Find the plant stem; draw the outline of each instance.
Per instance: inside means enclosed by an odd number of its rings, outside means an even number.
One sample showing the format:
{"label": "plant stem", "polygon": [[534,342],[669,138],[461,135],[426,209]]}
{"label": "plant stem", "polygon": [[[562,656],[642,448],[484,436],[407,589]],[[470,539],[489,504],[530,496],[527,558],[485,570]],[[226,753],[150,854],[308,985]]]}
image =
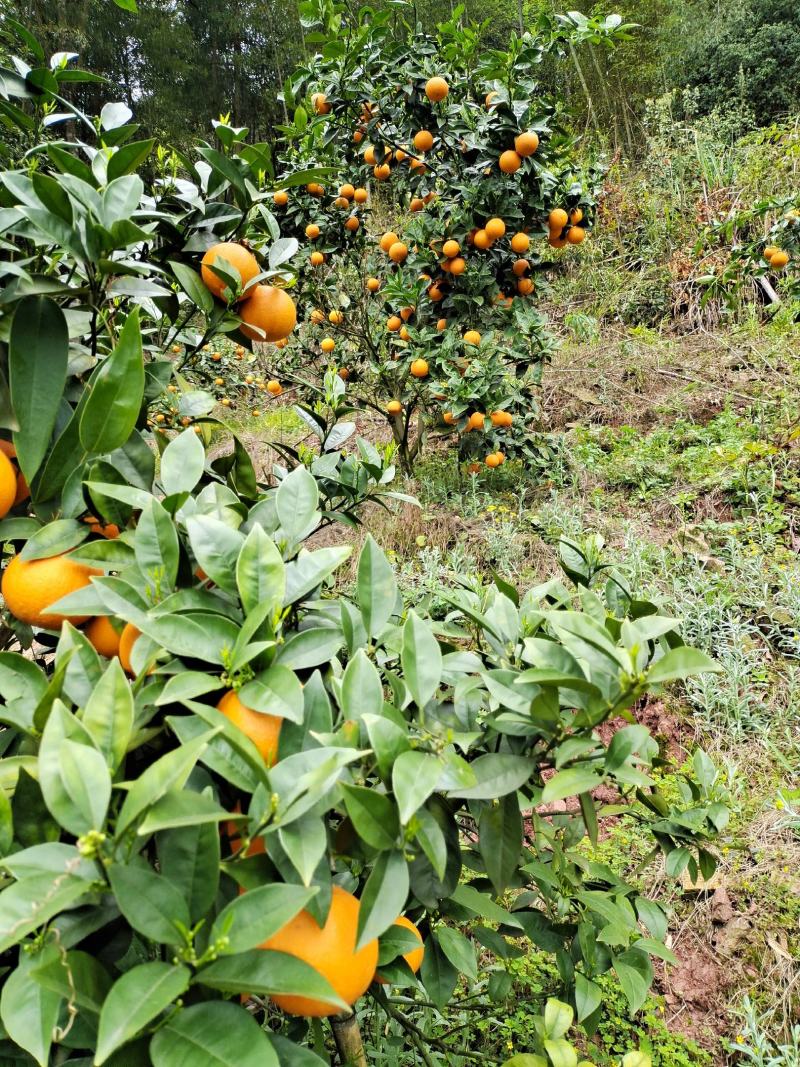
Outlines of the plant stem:
{"label": "plant stem", "polygon": [[368,1067],[359,1025],[355,1014],[351,1014],[334,1016],[331,1020],[331,1025],[335,1042],[341,1061],[342,1067]]}

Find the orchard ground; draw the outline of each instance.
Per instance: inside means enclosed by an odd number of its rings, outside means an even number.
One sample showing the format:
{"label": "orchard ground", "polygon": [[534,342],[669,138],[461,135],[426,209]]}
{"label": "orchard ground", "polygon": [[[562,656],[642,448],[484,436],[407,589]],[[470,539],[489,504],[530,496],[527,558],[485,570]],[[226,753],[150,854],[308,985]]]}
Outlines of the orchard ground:
{"label": "orchard ground", "polygon": [[[659,972],[658,993],[641,1017],[630,1018],[618,990],[607,990],[614,1009],[599,1036],[609,1063],[634,1040],[652,1043],[654,1064],[720,1064],[753,1035],[739,1012],[747,996],[773,1036],[790,1028],[796,1011],[800,938],[800,667],[800,544],[797,415],[800,369],[791,354],[800,342],[800,328],[786,311],[767,324],[756,318],[710,333],[603,324],[556,289],[550,311],[558,321],[560,347],[546,375],[541,400],[541,427],[556,450],[555,460],[543,474],[516,464],[470,476],[460,469],[446,443],[434,444],[403,487],[421,506],[403,505],[401,515],[374,507],[364,523],[395,561],[405,593],[442,618],[448,605],[434,602],[442,581],[497,573],[527,586],[555,575],[557,538],[600,536],[607,555],[637,589],[660,598],[665,612],[682,618],[687,638],[720,659],[726,671],[637,710],[678,766],[698,742],[724,767],[734,802],[734,820],[721,867],[707,887],[670,890],[670,945],[680,962]],[[270,442],[300,443],[308,430],[291,408],[292,389],[254,418],[244,406],[232,410],[243,436],[266,468],[279,459]],[[652,892],[664,878],[658,865],[638,875],[645,848],[630,823],[610,817],[604,822],[600,852],[618,873]],[[535,956],[515,966],[516,1000],[547,988],[547,970]],[[486,1037],[500,1053],[517,1037],[524,1047],[524,1010],[503,1016]],[[358,431],[376,443],[390,439],[385,419],[362,416]],[[334,540],[352,535],[333,526],[324,535]]]}

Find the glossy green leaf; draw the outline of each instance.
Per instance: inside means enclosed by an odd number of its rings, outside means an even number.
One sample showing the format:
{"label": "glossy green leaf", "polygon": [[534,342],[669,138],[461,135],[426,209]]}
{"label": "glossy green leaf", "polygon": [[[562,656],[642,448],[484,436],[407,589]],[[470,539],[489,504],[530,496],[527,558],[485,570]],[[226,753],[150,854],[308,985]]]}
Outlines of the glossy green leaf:
{"label": "glossy green leaf", "polygon": [[358,924],[357,949],[383,934],[404,910],[409,890],[409,869],[403,851],[381,852],[374,864],[361,895]]}
{"label": "glossy green leaf", "polygon": [[176,494],[191,492],[200,480],[205,466],[205,450],[199,436],[190,428],[185,430],[169,442],[161,457],[160,480],[165,492],[169,496]]}
{"label": "glossy green leaf", "polygon": [[151,1042],[150,1051],[153,1067],[187,1067],[194,1065],[205,1067],[280,1067],[278,1058],[264,1032],[244,1007],[228,1002],[211,1002],[207,1001],[184,1009],[172,1016],[168,1023],[156,1032]]}
{"label": "glossy green leaf", "polygon": [[398,806],[401,825],[405,825],[417,809],[421,807],[434,790],[441,774],[442,766],[438,757],[433,754],[419,751],[408,751],[402,753],[395,762],[392,772],[392,786]]}
{"label": "glossy green leaf", "polygon": [[160,871],[179,891],[188,905],[191,922],[194,923],[207,914],[215,900],[220,878],[220,831],[216,821],[164,830],[157,834],[156,841]]}
{"label": "glossy green leaf", "polygon": [[322,1000],[346,1010],[350,1009],[341,1000],[326,979],[313,966],[294,956],[270,950],[254,949],[249,951],[220,958],[198,972],[194,982],[231,994],[248,993],[267,996],[282,994],[300,995]]}
{"label": "glossy green leaf", "polygon": [[215,919],[210,936],[212,943],[224,937],[228,942],[225,953],[240,953],[255,948],[272,936],[300,912],[317,892],[317,888],[277,883],[249,890],[228,903]]}
{"label": "glossy green leaf", "polygon": [[394,572],[383,551],[370,533],[365,541],[359,557],[357,576],[357,600],[368,637],[374,637],[382,630],[394,611],[397,598],[397,586]]}
{"label": "glossy green leaf", "polygon": [[268,603],[267,617],[273,615],[280,607],[284,599],[286,581],[284,564],[280,552],[261,526],[256,524],[250,531],[241,547],[236,563],[236,582],[239,594],[246,613],[250,613],[263,603]]}
{"label": "glossy green leaf", "polygon": [[415,612],[410,611],[403,629],[403,640],[401,659],[406,683],[417,706],[423,708],[435,693],[440,683],[442,674],[442,657],[438,642],[427,623],[420,619]]}
{"label": "glossy green leaf", "polygon": [[122,865],[118,863],[108,869],[109,882],[120,910],[132,927],[147,938],[157,942],[173,945],[181,945],[183,938],[178,926],[188,929],[190,922],[189,912],[185,899],[176,887],[166,878],[147,868]]}
{"label": "glossy green leaf", "polygon": [[140,515],[137,526],[134,547],[137,566],[151,588],[157,589],[162,597],[174,587],[177,576],[179,560],[179,547],[177,531],[171,518],[164,506],[151,496]]}
{"label": "glossy green leaf", "polygon": [[114,659],[109,664],[93,691],[80,717],[83,724],[99,750],[105,757],[112,771],[119,767],[125,755],[133,728],[134,718],[134,705],[130,686],[118,660]]}
{"label": "glossy green leaf", "polygon": [[343,784],[342,789],[347,813],[358,834],[370,847],[380,850],[395,849],[400,828],[397,810],[389,797],[373,789],[355,785]]}
{"label": "glossy green leaf", "polygon": [[128,317],[120,333],[116,347],[101,363],[90,379],[88,397],[81,417],[79,429],[81,443],[88,452],[103,453],[112,451],[122,446],[129,438],[135,426],[143,400],[144,384],[144,370],[138,308],[133,310]]}
{"label": "glossy green leaf", "polygon": [[188,988],[191,974],[185,966],[152,961],[133,968],[120,977],[109,992],[101,1011],[94,1064],[101,1065],[118,1048],[128,1042],[150,1023]]}

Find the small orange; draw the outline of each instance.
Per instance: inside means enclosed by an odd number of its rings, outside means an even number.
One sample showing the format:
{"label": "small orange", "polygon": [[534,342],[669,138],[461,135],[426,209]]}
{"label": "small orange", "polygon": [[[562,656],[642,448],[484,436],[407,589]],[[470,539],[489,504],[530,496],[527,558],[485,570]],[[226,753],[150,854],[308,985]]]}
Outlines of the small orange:
{"label": "small orange", "polygon": [[17,619],[32,626],[58,630],[66,619],[76,626],[86,621],[86,615],[68,615],[48,612],[47,608],[63,597],[88,585],[92,576],[102,574],[101,570],[86,566],[63,555],[28,561],[17,555],[10,560],[3,573],[1,587],[6,608]]}
{"label": "small orange", "polygon": [[285,206],[288,202],[288,193],[284,190],[278,190],[273,195],[273,201],[276,206]]}
{"label": "small orange", "polygon": [[491,241],[490,237],[485,229],[478,229],[473,236],[473,243],[475,247],[481,250],[485,250],[489,248]]}
{"label": "small orange", "polygon": [[360,143],[363,139],[364,135],[364,131],[361,129],[356,129],[353,134],[353,140],[356,144]]}
{"label": "small orange", "polygon": [[369,292],[375,293],[380,289],[381,283],[379,279],[374,277],[370,277],[366,283],[366,287]]}
{"label": "small orange", "polygon": [[539,138],[535,131],[527,131],[518,135],[515,139],[515,150],[518,155],[524,158],[534,154],[537,150],[539,146]]}
{"label": "small orange", "polygon": [[311,253],[310,260],[311,266],[318,266],[322,265],[325,261],[325,257],[323,253],[319,251],[315,251]]}
{"label": "small orange", "polygon": [[475,345],[479,345],[481,340],[481,334],[476,330],[469,330],[464,333],[463,339],[466,344]]}
{"label": "small orange", "polygon": [[339,187],[339,196],[349,200],[354,198],[355,193],[355,188],[351,183],[346,183]]}
{"label": "small orange", "polygon": [[411,375],[417,378],[423,378],[428,376],[429,370],[428,362],[424,359],[418,358],[411,363],[410,371]]}
{"label": "small orange", "polygon": [[350,372],[347,368],[343,367],[338,370],[338,375],[343,381],[347,381],[350,376]]}
{"label": "small orange", "polygon": [[121,665],[126,672],[131,675],[135,673],[132,667],[131,660],[131,655],[133,647],[136,642],[141,635],[141,631],[131,623],[127,623],[123,629],[119,641],[119,648],[118,653]]}
{"label": "small orange", "polygon": [[305,229],[305,233],[308,238],[313,240],[319,237],[321,232],[319,226],[313,223],[309,223]]}
{"label": "small orange", "polygon": [[4,517],[14,505],[18,489],[18,473],[14,465],[4,452],[0,452],[0,518]]}
{"label": "small orange", "polygon": [[316,182],[311,182],[306,185],[306,189],[309,194],[318,197],[322,197],[324,194],[324,186]]}
{"label": "small orange", "polygon": [[400,401],[396,400],[391,400],[387,405],[387,413],[392,416],[398,416],[402,411],[402,405]]}
{"label": "small orange", "polygon": [[391,171],[389,164],[378,164],[373,169],[373,174],[377,181],[383,181],[389,178]]}
{"label": "small orange", "polygon": [[430,131],[422,129],[415,134],[413,139],[414,147],[420,152],[428,152],[433,146],[433,136]]}
{"label": "small orange", "polygon": [[550,246],[557,249],[564,248],[567,242],[567,238],[560,236],[558,232],[551,231],[548,240]]}
{"label": "small orange", "polygon": [[254,743],[267,766],[271,766],[276,762],[280,732],[283,721],[282,717],[255,711],[243,704],[235,690],[228,690],[217,704],[217,708]]}
{"label": "small orange", "polygon": [[520,278],[517,284],[517,291],[522,295],[529,295],[534,289],[534,281],[530,278]]}
{"label": "small orange", "polygon": [[514,274],[518,277],[522,277],[530,268],[530,264],[528,260],[523,258],[515,261],[512,268]]}
{"label": "small orange", "polygon": [[341,324],[344,320],[344,315],[342,311],[337,309],[332,309],[329,313],[328,318],[331,323],[335,325]]}
{"label": "small orange", "polygon": [[484,228],[487,234],[492,241],[497,240],[504,236],[506,229],[504,221],[499,218],[495,217],[488,220]]}
{"label": "small orange", "polygon": [[[320,324],[325,321],[325,317],[324,312],[320,309],[316,308],[312,310],[310,317],[311,322],[315,324]],[[219,384],[223,384],[221,381]]]}
{"label": "small orange", "polygon": [[577,225],[583,221],[584,213],[580,207],[576,207],[570,211],[569,218],[570,224]]}
{"label": "small orange", "polygon": [[401,340],[406,341],[410,340],[410,334],[406,326],[404,324],[400,330],[398,335]]}
{"label": "small orange", "polygon": [[[402,956],[414,974],[419,971],[424,955],[424,948],[422,936],[414,923],[403,915],[400,915],[393,925],[404,927],[412,932],[420,940],[420,947],[409,951]],[[387,984],[386,980],[376,975],[376,981],[381,984]]]}
{"label": "small orange", "polygon": [[[303,910],[274,935],[262,944],[261,948],[287,953],[305,961],[325,977],[342,1000],[351,1005],[366,991],[374,976],[378,958],[378,942],[376,938],[356,951],[356,945],[360,903],[357,898],[337,885],[333,885],[331,905],[325,922],[321,927],[308,911]],[[341,1009],[324,1001],[296,995],[275,994],[271,1000],[287,1014],[320,1017],[338,1014]]]}
{"label": "small orange", "polygon": [[577,245],[583,243],[586,235],[585,229],[576,225],[572,225],[567,234],[567,240],[570,244]]}
{"label": "small orange", "polygon": [[359,187],[354,190],[354,194],[353,198],[357,204],[361,204],[366,203],[368,197],[368,193],[365,188]]}
{"label": "small orange", "polygon": [[449,92],[449,85],[445,79],[437,76],[428,80],[425,87],[425,91],[426,95],[431,102],[440,102],[446,98]]}
{"label": "small orange", "polygon": [[412,306],[407,306],[401,309],[400,315],[403,322],[408,322],[414,314],[415,308]]}
{"label": "small orange", "polygon": [[468,418],[465,430],[467,431],[484,430],[485,415],[480,412],[473,412]]}
{"label": "small orange", "polygon": [[444,298],[444,293],[438,285],[434,284],[428,288],[427,293],[431,301],[438,302]]}
{"label": "small orange", "polygon": [[770,261],[771,267],[776,270],[782,270],[788,265],[790,258],[787,252],[779,249],[775,251]]}
{"label": "small orange", "polygon": [[509,412],[502,410],[496,410],[490,414],[492,425],[496,427],[506,427],[511,425],[513,421],[513,415]]}
{"label": "small orange", "polygon": [[510,242],[512,250],[516,253],[521,254],[527,251],[530,245],[530,240],[527,234],[523,232],[519,232],[514,234]]}
{"label": "small orange", "polygon": [[395,161],[399,163],[404,162],[408,158],[408,154],[405,150],[401,149],[397,149],[394,154]]}
{"label": "small orange", "polygon": [[370,145],[364,150],[363,155],[364,160],[368,165],[373,166],[377,163],[377,159],[374,146]]}
{"label": "small orange", "polygon": [[348,209],[350,205],[350,201],[345,197],[340,196],[336,197],[333,203],[335,208],[342,210]]}
{"label": "small orange", "polygon": [[110,619],[105,616],[97,616],[88,623],[84,632],[90,643],[100,655],[110,659],[119,654],[121,635],[114,627]]}
{"label": "small orange", "polygon": [[447,320],[444,318],[440,318],[437,322],[436,327],[437,331],[441,332],[445,330],[447,325]]}
{"label": "small orange", "polygon": [[415,213],[423,210],[425,205],[423,199],[418,197],[414,197],[411,201],[409,207],[410,211]]}
{"label": "small orange", "polygon": [[403,241],[397,241],[392,244],[388,251],[389,258],[396,264],[400,264],[405,261],[408,255],[408,247]]}
{"label": "small orange", "polygon": [[411,170],[417,171],[421,174],[425,173],[427,169],[426,165],[423,159],[414,157],[416,158],[412,158],[410,165]]}
{"label": "small orange", "polygon": [[508,174],[513,174],[517,172],[522,164],[522,159],[515,150],[507,150],[501,154],[498,161],[501,172]]}
{"label": "small orange", "polygon": [[466,268],[466,262],[464,258],[459,256],[457,256],[449,261],[449,271],[454,275],[459,275],[463,274]]}
{"label": "small orange", "polygon": [[502,462],[497,453],[492,453],[487,455],[485,459],[486,466],[491,468],[495,468],[499,466]]}
{"label": "small orange", "polygon": [[444,242],[442,249],[442,252],[445,257],[450,258],[458,256],[460,252],[460,245],[456,240],[450,239]]}
{"label": "small orange", "polygon": [[327,101],[326,94],[321,92],[317,92],[312,95],[311,100],[312,106],[317,114],[325,115],[331,112],[331,104]]}
{"label": "small orange", "polygon": [[548,217],[549,230],[560,233],[568,223],[569,219],[566,211],[561,208],[556,208],[551,211]]}
{"label": "small orange", "polygon": [[335,347],[335,342],[333,338],[327,337],[323,338],[320,344],[321,350],[326,353],[329,353],[333,351]]}
{"label": "small orange", "polygon": [[357,216],[353,215],[348,218],[345,223],[345,228],[350,232],[355,232],[359,229],[360,225],[360,221]]}
{"label": "small orange", "polygon": [[279,396],[283,391],[281,384],[276,380],[273,379],[267,382],[266,389],[272,396]]}
{"label": "small orange", "polygon": [[201,264],[201,274],[203,282],[212,294],[221,299],[227,283],[214,273],[211,268],[217,259],[223,259],[239,272],[243,290],[248,283],[260,273],[259,265],[254,255],[240,244],[232,242],[223,242],[213,245],[203,256]]}
{"label": "small orange", "polygon": [[382,235],[379,243],[381,250],[387,253],[392,245],[399,241],[398,235],[392,231],[388,231]]}
{"label": "small orange", "polygon": [[389,332],[398,332],[402,325],[402,321],[400,317],[396,315],[392,315],[387,321],[386,327]]}
{"label": "small orange", "polygon": [[445,412],[443,415],[443,421],[448,425],[453,425],[458,421],[452,412]]}

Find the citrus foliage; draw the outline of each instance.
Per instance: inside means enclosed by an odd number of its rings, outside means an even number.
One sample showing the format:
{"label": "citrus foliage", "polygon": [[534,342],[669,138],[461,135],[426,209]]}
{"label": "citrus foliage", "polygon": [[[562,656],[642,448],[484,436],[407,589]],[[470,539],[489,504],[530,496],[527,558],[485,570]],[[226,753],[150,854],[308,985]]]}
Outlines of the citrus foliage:
{"label": "citrus foliage", "polygon": [[[576,27],[558,27],[547,37],[512,37],[507,51],[485,51],[477,33],[455,19],[439,27],[438,34],[398,33],[396,13],[365,11],[351,21],[342,4],[302,3],[303,22],[321,51],[284,87],[287,100],[294,108],[294,124],[284,129],[289,169],[324,163],[334,170],[329,184],[311,183],[293,195],[278,194],[280,223],[303,244],[301,290],[309,310],[311,349],[300,362],[330,357],[346,368],[358,401],[385,413],[406,465],[410,465],[431,430],[457,436],[462,459],[515,455],[537,460],[532,428],[536,388],[552,345],[534,301],[538,283],[555,250],[581,244],[593,219],[597,171],[577,169],[575,143],[554,100],[542,89],[542,61],[557,54]],[[620,25],[613,20],[596,30],[600,38],[612,40]],[[375,215],[393,220],[382,236],[375,234]]]}
{"label": "citrus foliage", "polygon": [[[453,611],[437,624],[405,605],[386,557],[370,537],[363,543],[349,594],[338,579],[351,547],[308,542],[333,519],[355,522],[362,503],[386,496],[392,457],[361,440],[350,456],[341,451],[344,383],[331,371],[313,418],[321,445],[261,482],[243,445],[211,413],[215,397],[182,376],[221,334],[251,346],[241,322],[269,330],[275,316],[254,321],[252,300],[283,300],[297,246],[276,224],[264,186],[270,157],[229,124],[174,165],[160,152],[154,181],[138,173],[154,146],[138,142],[126,107],[111,103],[96,122],[74,113],[82,133],[68,141],[44,140],[15,168],[0,172],[5,259],[2,266],[0,420],[30,495],[6,469],[3,590],[9,625],[0,659],[0,869],[3,1054],[40,1063],[108,1064],[313,1064],[301,1027],[261,1026],[268,1001],[290,1016],[346,1013],[367,989],[382,1003],[381,980],[423,993],[443,1010],[459,982],[478,982],[478,947],[493,958],[487,992],[501,1001],[511,988],[503,963],[525,937],[553,954],[578,1019],[590,1030],[602,1011],[596,976],[614,970],[633,1009],[642,1005],[652,978],[651,955],[667,958],[664,911],[579,848],[598,837],[599,785],[615,788],[623,812],[649,832],[671,875],[713,871],[710,842],[726,821],[723,791],[702,752],[674,798],[659,789],[657,744],[632,720],[604,742],[595,730],[664,685],[715,665],[681,643],[676,622],[635,596],[590,553],[565,542],[562,562],[573,587],[556,580],[522,593],[506,583],[442,591]],[[10,101],[4,113],[28,135],[62,101],[47,67],[0,73]],[[186,428],[169,434],[150,416],[174,382]],[[273,183],[294,189],[327,176],[313,169]],[[239,1003],[242,996],[258,997],[255,1014]]]}

